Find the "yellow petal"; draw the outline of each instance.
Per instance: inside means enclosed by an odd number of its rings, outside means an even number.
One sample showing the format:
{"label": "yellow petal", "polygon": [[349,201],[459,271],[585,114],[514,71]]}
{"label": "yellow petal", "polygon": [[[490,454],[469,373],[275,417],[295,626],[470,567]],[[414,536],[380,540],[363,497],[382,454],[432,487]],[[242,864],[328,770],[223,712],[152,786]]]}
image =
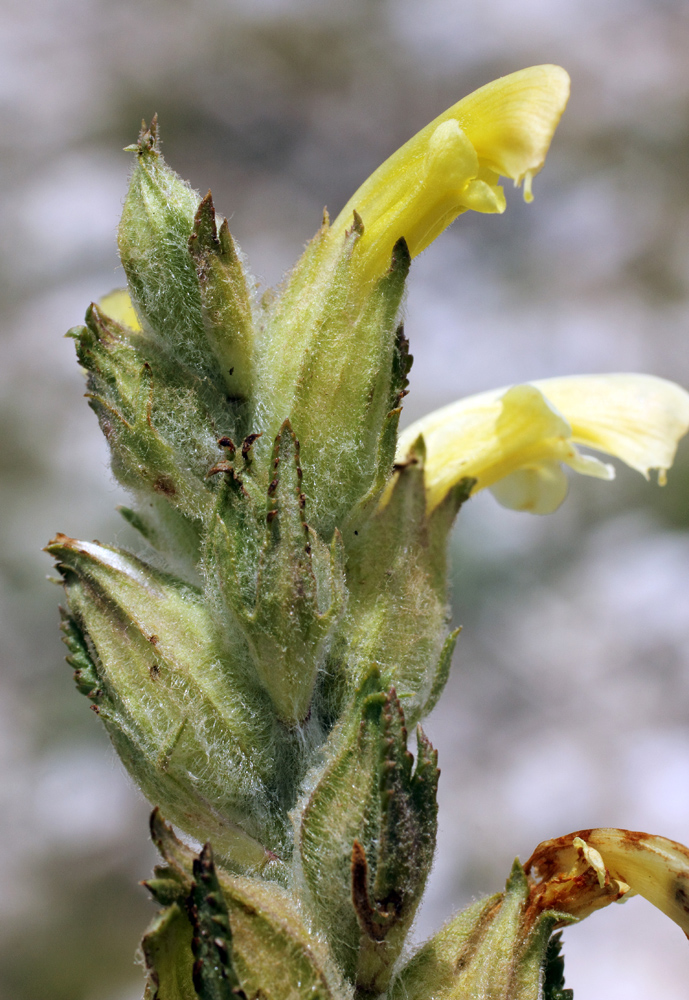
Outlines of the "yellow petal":
{"label": "yellow petal", "polygon": [[575,445],[582,444],[612,454],[647,476],[649,468],[658,468],[662,474],[672,464],[678,441],[689,429],[689,394],[673,383],[652,376],[620,374],[549,379],[469,397],[434,412],[414,423],[400,435],[396,460],[403,461],[412,443],[421,435],[426,447],[425,476],[429,511],[439,504],[453,485],[466,476],[477,479],[474,491],[489,486],[503,506],[539,513],[551,513],[566,496],[566,482],[559,463],[565,463],[581,474],[607,479],[614,477],[614,470],[596,458],[580,454]]}
{"label": "yellow petal", "polygon": [[120,289],[112,292],[100,299],[98,305],[101,311],[110,318],[134,331],[138,331],[142,329],[127,289]]}
{"label": "yellow petal", "polygon": [[447,116],[454,117],[465,132],[476,150],[482,164],[518,182],[528,175],[532,176],[542,167],[553,135],[568,100],[571,80],[565,70],[556,65],[541,65],[528,68],[498,79],[474,92],[449,110],[441,119]]}
{"label": "yellow petal", "polygon": [[485,85],[444,112],[386,160],[356,192],[332,225],[329,238],[340,244],[357,211],[365,229],[356,251],[368,276],[377,276],[387,270],[393,246],[403,236],[413,257],[422,251],[445,228],[467,208],[482,212],[503,212],[505,207],[504,195],[497,183],[500,174],[511,178],[517,183],[525,181],[525,199],[531,201],[531,178],[541,167],[569,95],[569,76],[558,66],[546,65],[524,69]]}
{"label": "yellow petal", "polygon": [[[453,485],[466,476],[477,479],[475,491],[495,484],[525,470],[543,470],[529,484],[512,482],[499,498],[507,505],[538,512],[550,512],[554,507],[534,493],[542,483],[549,500],[556,496],[564,500],[561,478],[553,485],[552,464],[562,462],[576,464],[580,457],[571,442],[571,429],[566,419],[551,406],[541,391],[530,384],[492,391],[464,399],[432,413],[414,424],[401,434],[396,458],[402,462],[411,444],[422,434],[426,448],[425,475],[429,511],[440,503]],[[515,485],[514,494],[510,497],[510,485]]]}
{"label": "yellow petal", "polygon": [[[540,876],[541,884],[538,891],[546,904],[580,917],[629,892],[639,893],[673,920],[689,935],[689,850],[680,844],[659,836],[611,828],[602,828],[581,831],[540,844],[524,868]],[[582,873],[587,866],[594,870],[600,892],[596,893],[591,880],[582,878]]]}
{"label": "yellow petal", "polygon": [[664,482],[664,472],[672,466],[678,441],[689,429],[689,393],[674,383],[654,376],[635,374],[611,374],[568,377],[536,381],[532,384],[540,388],[555,407],[566,416],[572,428],[572,437],[575,442],[616,456],[648,478],[650,469],[660,469],[660,482]]}
{"label": "yellow petal", "polygon": [[537,466],[518,470],[495,483],[490,488],[492,493],[501,505],[510,509],[538,514],[546,514],[554,512],[564,500],[568,491],[568,480],[560,464],[555,461],[545,461]]}

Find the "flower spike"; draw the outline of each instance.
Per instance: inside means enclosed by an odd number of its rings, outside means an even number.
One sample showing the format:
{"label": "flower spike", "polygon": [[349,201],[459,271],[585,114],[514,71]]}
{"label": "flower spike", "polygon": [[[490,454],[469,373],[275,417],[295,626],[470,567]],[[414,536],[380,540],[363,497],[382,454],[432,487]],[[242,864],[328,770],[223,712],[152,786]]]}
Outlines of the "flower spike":
{"label": "flower spike", "polygon": [[331,227],[327,218],[280,289],[258,301],[255,284],[209,193],[203,198],[164,163],[155,121],[142,131],[118,237],[128,287],[88,308],[84,325],[70,331],[87,378],[88,397],[111,449],[113,473],[138,505],[121,513],[147,545],[142,558],[124,549],[57,535],[49,547],[65,585],[64,635],[77,686],[107,729],[119,756],[142,790],[201,850],[183,844],[154,809],[150,832],[163,860],[146,884],[161,908],[141,941],[149,1000],[353,1000],[461,1000],[570,1000],[556,930],[636,890],[689,930],[689,850],[662,838],[618,830],[587,830],[541,844],[525,868],[516,859],[503,891],[471,905],[409,957],[406,943],[432,864],[436,842],[438,757],[419,725],[412,756],[408,730],[433,708],[447,680],[458,629],[448,634],[448,538],[458,510],[474,490],[489,487],[504,505],[544,513],[556,509],[568,489],[563,467],[611,480],[614,468],[577,450],[580,444],[616,456],[646,476],[656,467],[660,483],[689,424],[689,394],[666,380],[640,375],[588,376],[513,386],[463,400],[427,416],[397,437],[412,359],[400,315],[411,260],[464,210],[501,214],[506,206],[500,175],[522,185],[527,202],[569,94],[569,77],[557,66],[537,66],[490,83],[449,109],[387,160],[357,192]]}

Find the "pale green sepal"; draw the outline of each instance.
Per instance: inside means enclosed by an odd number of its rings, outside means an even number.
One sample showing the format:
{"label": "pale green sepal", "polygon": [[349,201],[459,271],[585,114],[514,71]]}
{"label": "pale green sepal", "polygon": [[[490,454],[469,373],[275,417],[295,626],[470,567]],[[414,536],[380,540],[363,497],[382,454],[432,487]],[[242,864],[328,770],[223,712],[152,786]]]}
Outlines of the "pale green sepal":
{"label": "pale green sepal", "polygon": [[[364,848],[370,846],[378,831],[380,815],[379,803],[380,717],[385,696],[381,689],[379,675],[374,670],[358,690],[354,703],[333,731],[323,752],[324,761],[304,782],[309,791],[295,813],[301,878],[317,923],[330,940],[337,960],[349,978],[354,978],[361,932],[352,900],[352,856],[354,844],[358,839]],[[366,830],[367,819],[371,829]]]}
{"label": "pale green sepal", "polygon": [[[549,955],[548,944],[554,927],[572,922],[572,918],[560,912],[540,910],[530,906],[531,884],[518,860],[514,864],[503,893],[475,903],[452,920],[414,955],[398,975],[390,991],[390,1000],[468,1000],[545,1000],[543,992]],[[551,982],[562,979],[561,968]]]}
{"label": "pale green sepal", "polygon": [[370,486],[368,491],[350,511],[343,525],[342,532],[346,537],[355,536],[359,528],[367,519],[375,509],[385,490],[389,486],[395,465],[400,417],[402,412],[401,400],[408,394],[407,387],[409,383],[408,375],[413,363],[413,357],[409,352],[409,343],[404,333],[404,327],[400,323],[395,335],[389,403],[391,407],[383,420],[378,440],[376,458]]}
{"label": "pale green sepal", "polygon": [[453,996],[458,998],[467,996],[480,1000],[501,997],[518,1000],[538,1000],[539,989],[532,996],[515,994],[512,988],[518,961],[524,946],[524,914],[529,892],[528,880],[520,863],[516,860],[506,884],[500,906],[478,942],[469,962],[465,965],[456,977]]}
{"label": "pale green sepal", "polygon": [[254,335],[251,300],[243,267],[226,220],[222,222],[218,231],[211,193],[207,193],[199,205],[194,221],[194,229],[189,241],[189,249],[196,267],[200,290],[202,317],[208,341],[220,367],[230,400],[240,402],[252,397],[255,382]]}
{"label": "pale green sepal", "polygon": [[[552,995],[544,995],[544,988],[546,981],[546,965],[548,953],[548,947],[554,927],[574,922],[570,917],[563,920],[563,915],[551,911],[540,914],[535,924],[526,937],[524,949],[514,967],[511,984],[511,995],[517,1000],[555,1000]],[[557,1000],[565,1000],[565,997],[558,996]]]}
{"label": "pale green sepal", "polygon": [[422,717],[428,716],[436,705],[446,685],[450,671],[454,652],[459,635],[462,630],[461,626],[449,633],[442,648],[429,696],[422,710]]}
{"label": "pale green sepal", "polygon": [[[288,417],[302,444],[301,458],[312,526],[328,541],[336,527],[341,527],[352,509],[367,495],[377,477],[381,434],[398,397],[397,320],[410,260],[403,240],[395,248],[389,272],[373,285],[359,282],[351,264],[352,249],[362,232],[354,226],[337,252],[323,239],[324,229],[318,234],[289,278],[286,289],[266,315],[258,368],[257,396],[262,400],[262,425],[269,439]],[[258,449],[265,454],[266,440]]]}
{"label": "pale green sepal", "polygon": [[484,931],[501,900],[500,893],[477,901],[453,918],[412,956],[393,981],[388,994],[391,1000],[427,1000],[431,997],[435,1000],[460,1000],[460,994],[454,992],[457,974],[469,961]]}
{"label": "pale green sepal", "polygon": [[[332,632],[344,610],[345,592],[341,570],[325,544],[306,522],[306,498],[303,492],[299,443],[289,423],[285,421],[276,438],[272,467],[272,478],[267,491],[266,533],[259,564],[254,607],[243,615],[242,622],[253,657],[256,672],[281,719],[290,725],[301,723],[308,715],[319,668],[324,661]],[[314,552],[319,577],[314,572]]]}
{"label": "pale green sepal", "polygon": [[[252,538],[253,532],[241,532],[242,521],[229,527],[220,514],[216,514],[206,537],[204,565],[206,572],[207,589],[217,591],[218,598],[237,630],[242,630],[244,621],[255,601],[257,568],[261,544]],[[246,518],[250,525],[251,517]]]}
{"label": "pale green sepal", "polygon": [[217,436],[214,425],[227,426],[229,418],[222,410],[222,398],[201,390],[199,381],[160,348],[119,325],[93,305],[86,312],[86,326],[69,331],[76,341],[78,359],[88,372],[88,397],[111,449],[113,472],[121,483],[136,492],[167,503],[189,521],[201,522],[208,517],[214,506],[214,483],[208,480],[207,473],[217,457]]}
{"label": "pale green sepal", "polygon": [[245,994],[249,997],[261,996],[269,1000],[352,1000],[352,989],[342,978],[325,939],[306,925],[291,895],[279,886],[255,879],[234,877],[218,872],[228,908],[233,934],[233,959]]}
{"label": "pale green sepal", "polygon": [[220,382],[221,378],[218,363],[207,341],[202,314],[200,289],[195,264],[189,251],[189,241],[200,199],[195,191],[167,166],[159,150],[156,118],[149,128],[143,128],[136,148],[137,160],[130,182],[118,232],[118,245],[131,296],[144,329],[166,343],[181,363]]}
{"label": "pale green sepal", "polygon": [[311,336],[318,317],[326,305],[325,301],[335,260],[327,237],[329,222],[326,212],[321,227],[307,245],[302,255],[286,278],[277,295],[264,297],[262,323],[266,333],[262,339],[259,355],[257,398],[262,400],[268,419],[276,421],[276,431],[289,409],[300,361]]}
{"label": "pale green sepal", "polygon": [[468,495],[470,486],[462,481],[447,495],[444,502],[427,517],[423,439],[419,439],[412,448],[407,462],[398,464],[383,503],[374,502],[349,528],[345,540],[347,555],[347,581],[350,598],[344,626],[350,645],[350,665],[354,685],[372,661],[378,663],[385,685],[394,685],[405,706],[405,715],[411,725],[421,718],[436,680],[448,617],[447,594],[447,540],[457,511]]}
{"label": "pale green sepal", "polygon": [[[390,270],[368,293],[363,302],[357,302],[356,285],[350,272],[348,257],[342,262],[343,272],[335,276],[347,293],[341,302],[329,300],[328,307],[305,352],[298,374],[289,415],[295,431],[302,441],[302,464],[315,526],[326,539],[336,527],[341,526],[351,509],[366,495],[377,478],[380,445],[389,412],[398,402],[399,372],[398,315],[411,260],[403,239],[394,249]],[[388,449],[386,474],[390,475],[394,454]]]}
{"label": "pale green sepal", "polygon": [[70,614],[84,641],[98,677],[98,688],[88,693],[128,770],[150,800],[160,803],[177,825],[199,839],[210,836],[225,860],[243,870],[261,870],[285,847],[286,817],[280,813],[272,786],[276,779],[278,763],[270,749],[282,735],[263,693],[243,686],[226,637],[221,636],[198,591],[116,549],[58,536],[49,548],[64,576]]}
{"label": "pale green sepal", "polygon": [[357,987],[365,993],[377,995],[386,989],[422,896],[433,861],[437,829],[437,789],[438,779],[437,754],[419,726],[417,730],[417,757],[414,772],[412,757],[407,748],[407,734],[400,702],[391,693],[383,707],[383,751],[381,755],[380,800],[381,823],[373,858],[376,863],[375,880],[367,883],[366,872],[368,859],[362,848],[358,855],[363,863],[359,887],[361,894],[356,893],[355,859],[358,853],[353,851],[353,896],[362,933],[356,976]]}
{"label": "pale green sepal", "polygon": [[220,480],[215,510],[204,543],[203,561],[205,578],[210,589],[215,590],[228,611],[240,622],[254,610],[259,567],[266,534],[268,471],[256,470],[253,461],[249,461],[240,453],[247,450],[245,446],[235,446],[231,439],[221,438],[219,443],[225,451],[226,458],[211,469],[209,473]]}

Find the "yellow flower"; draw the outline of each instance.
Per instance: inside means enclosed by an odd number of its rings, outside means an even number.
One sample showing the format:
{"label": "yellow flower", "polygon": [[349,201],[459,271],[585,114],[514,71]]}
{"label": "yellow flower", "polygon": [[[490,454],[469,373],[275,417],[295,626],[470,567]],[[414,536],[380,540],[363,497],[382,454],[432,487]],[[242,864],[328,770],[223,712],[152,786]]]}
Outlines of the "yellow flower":
{"label": "yellow flower", "polygon": [[660,836],[612,828],[602,828],[581,831],[541,843],[525,866],[526,872],[535,874],[540,880],[531,890],[531,902],[535,911],[554,910],[580,919],[609,903],[638,893],[672,919],[689,935],[689,850],[680,844]]}
{"label": "yellow flower", "polygon": [[141,331],[141,326],[127,289],[119,289],[108,294],[99,300],[98,305],[101,311],[110,318],[134,331]]}
{"label": "yellow flower", "polygon": [[396,460],[403,463],[416,439],[423,435],[425,447],[425,479],[429,512],[437,506],[457,482],[466,477],[477,479],[474,492],[488,486],[503,506],[542,514],[554,511],[564,499],[568,488],[563,463],[581,474],[612,480],[615,469],[592,456],[582,455],[576,445],[582,445],[613,455],[648,478],[650,469],[659,469],[658,481],[664,485],[666,470],[672,465],[678,441],[689,429],[689,394],[674,383],[650,375],[612,374],[554,378],[471,396],[436,411],[414,423],[400,435]]}
{"label": "yellow flower", "polygon": [[505,208],[504,192],[498,183],[501,174],[524,186],[524,200],[531,201],[531,178],[542,167],[555,130],[569,97],[569,78],[564,69],[553,65],[541,65],[518,71],[486,85],[457,103],[429,124],[386,160],[354,194],[332,225],[330,236],[340,242],[357,213],[365,228],[356,248],[365,276],[378,277],[387,270],[395,242],[403,236],[413,257],[425,249],[457,216],[468,209],[486,213],[502,213]]}

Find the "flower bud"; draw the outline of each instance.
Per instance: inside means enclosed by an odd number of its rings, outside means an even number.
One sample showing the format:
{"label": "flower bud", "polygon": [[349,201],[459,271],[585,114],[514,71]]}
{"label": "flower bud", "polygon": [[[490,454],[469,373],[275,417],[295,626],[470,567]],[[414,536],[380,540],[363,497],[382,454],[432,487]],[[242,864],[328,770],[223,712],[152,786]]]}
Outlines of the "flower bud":
{"label": "flower bud", "polygon": [[86,325],[72,329],[69,334],[76,340],[78,359],[88,372],[89,401],[98,418],[111,450],[113,471],[121,483],[148,500],[161,501],[179,514],[172,549],[189,547],[190,541],[187,537],[178,540],[176,536],[195,534],[198,547],[198,524],[210,516],[214,505],[214,483],[208,481],[207,472],[217,456],[217,438],[202,398],[196,390],[198,381],[143,335],[128,330],[109,317],[94,304],[86,312]]}
{"label": "flower bud", "polygon": [[[249,294],[242,264],[225,221],[218,234],[210,191],[204,200],[166,164],[159,150],[157,122],[155,117],[149,129],[143,127],[137,144],[127,148],[138,153],[118,232],[120,255],[127,278],[131,299],[145,331],[166,346],[174,359],[225,393],[229,403],[238,404],[250,397],[253,386],[253,327]],[[129,312],[122,302],[113,303],[120,317]]]}

